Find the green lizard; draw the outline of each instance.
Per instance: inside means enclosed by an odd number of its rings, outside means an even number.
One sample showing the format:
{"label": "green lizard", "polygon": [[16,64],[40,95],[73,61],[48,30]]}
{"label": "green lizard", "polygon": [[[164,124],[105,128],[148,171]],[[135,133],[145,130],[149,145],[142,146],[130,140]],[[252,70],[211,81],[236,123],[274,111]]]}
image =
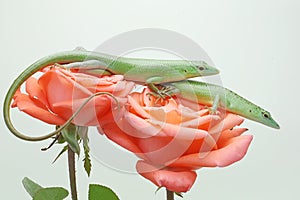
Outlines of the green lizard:
{"label": "green lizard", "polygon": [[[29,137],[23,135],[15,129],[10,119],[10,106],[14,95],[18,88],[33,74],[47,66],[55,64],[64,64],[76,62],[81,62],[89,60],[96,60],[102,65],[96,67],[99,68],[104,69],[114,74],[119,74],[124,75],[125,79],[144,83],[148,84],[155,92],[159,92],[154,84],[156,84],[182,80],[189,78],[198,76],[211,75],[219,73],[217,69],[208,65],[203,61],[196,61],[172,60],[165,60],[145,59],[118,57],[102,53],[80,50],[75,50],[73,51],[67,51],[58,53],[42,58],[31,65],[18,76],[9,89],[5,98],[3,109],[3,113],[5,122],[10,131],[18,137],[31,141],[38,141],[46,139],[60,132],[60,129],[41,137]],[[60,127],[65,127],[68,122],[64,125]]]}
{"label": "green lizard", "polygon": [[269,112],[240,96],[234,92],[230,90],[217,85],[201,82],[188,80],[186,81],[182,81],[171,83],[164,84],[164,90],[170,94],[168,95],[177,95],[182,98],[195,102],[214,107],[211,109],[215,109],[218,105],[222,108],[229,112],[242,116],[246,118],[263,124],[272,128],[279,129],[280,127],[276,122],[271,116]]}
{"label": "green lizard", "polygon": [[108,59],[100,59],[93,56],[89,56],[88,60],[81,62],[73,62],[62,66],[68,69],[77,69],[81,72],[86,73],[98,74],[106,73],[119,74],[123,75],[125,79],[140,83],[146,83],[149,88],[155,93],[162,97],[165,95],[160,93],[162,92],[154,85],[162,83],[178,81],[183,80],[194,77],[201,76],[205,76],[218,74],[219,72],[216,68],[209,66],[206,62],[202,61],[169,60],[165,60],[143,59],[136,58],[116,57],[112,56]]}

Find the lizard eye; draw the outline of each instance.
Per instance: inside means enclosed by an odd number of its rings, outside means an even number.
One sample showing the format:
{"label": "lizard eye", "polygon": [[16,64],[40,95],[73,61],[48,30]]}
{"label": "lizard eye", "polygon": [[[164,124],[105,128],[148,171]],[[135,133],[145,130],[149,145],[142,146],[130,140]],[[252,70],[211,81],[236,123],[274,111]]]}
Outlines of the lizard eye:
{"label": "lizard eye", "polygon": [[266,113],[262,113],[265,118],[269,118],[269,115]]}
{"label": "lizard eye", "polygon": [[205,68],[201,66],[197,68],[200,70],[203,71]]}

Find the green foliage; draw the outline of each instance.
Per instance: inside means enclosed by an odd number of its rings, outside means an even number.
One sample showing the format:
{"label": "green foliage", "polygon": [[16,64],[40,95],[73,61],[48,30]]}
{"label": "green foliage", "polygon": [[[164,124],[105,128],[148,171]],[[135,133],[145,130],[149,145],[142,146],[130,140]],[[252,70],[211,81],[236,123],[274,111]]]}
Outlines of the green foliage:
{"label": "green foliage", "polygon": [[61,133],[58,138],[58,143],[62,143],[66,142],[68,143],[60,152],[54,160],[53,163],[65,152],[67,151],[69,145],[73,152],[75,152],[79,157],[80,152],[80,148],[79,143],[82,141],[84,152],[84,158],[83,160],[84,164],[84,168],[88,176],[90,176],[91,170],[92,164],[91,166],[91,161],[89,153],[90,153],[88,134],[88,127],[82,126],[76,126],[72,124],[69,125],[69,126],[64,129]]}
{"label": "green foliage", "polygon": [[64,138],[61,134],[62,133],[60,133],[57,139],[57,143],[60,144],[62,144],[66,142]]}
{"label": "green foliage", "polygon": [[85,148],[84,147],[84,152],[85,156],[83,160],[84,162],[84,168],[88,175],[89,177],[90,175],[91,170],[92,164],[91,166],[91,161],[89,153],[89,149]]}
{"label": "green foliage", "polygon": [[84,126],[76,126],[76,129],[78,130],[76,130],[79,136],[79,138],[83,139],[86,138],[87,138],[88,131],[88,127]]}
{"label": "green foliage", "polygon": [[68,150],[68,145],[64,146],[63,148],[53,161],[52,163],[56,162],[59,157],[65,152]]}
{"label": "green foliage", "polygon": [[29,194],[33,199],[34,200],[61,200],[65,199],[68,195],[68,191],[63,188],[59,187],[54,187],[44,188],[39,185],[33,181],[26,177],[22,180],[22,182],[24,187]]}
{"label": "green foliage", "polygon": [[88,200],[119,200],[118,196],[109,188],[105,186],[93,184],[90,184],[89,187],[89,193]]}
{"label": "green foliage", "polygon": [[77,127],[75,125],[71,124],[70,125],[63,129],[62,132],[61,131],[63,137],[69,145],[73,152],[77,154],[78,156],[80,153],[80,147],[78,143],[78,136]]}
{"label": "green foliage", "polygon": [[32,198],[35,195],[38,190],[42,189],[42,187],[28,178],[26,176],[22,181],[22,183],[25,189],[30,195]]}
{"label": "green foliage", "polygon": [[84,164],[84,168],[87,173],[88,176],[90,176],[91,168],[91,161],[89,153],[90,152],[88,134],[88,127],[78,127],[78,133],[83,143],[84,155],[84,160],[83,158]]}
{"label": "green foliage", "polygon": [[68,195],[68,191],[63,188],[59,187],[50,187],[48,188],[44,188],[37,191],[33,198],[33,200],[61,200],[65,199]]}

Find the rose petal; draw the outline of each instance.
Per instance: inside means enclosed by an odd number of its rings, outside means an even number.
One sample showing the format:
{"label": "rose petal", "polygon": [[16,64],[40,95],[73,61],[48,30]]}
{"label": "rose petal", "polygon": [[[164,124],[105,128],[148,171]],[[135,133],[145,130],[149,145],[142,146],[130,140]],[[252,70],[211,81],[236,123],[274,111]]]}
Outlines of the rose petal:
{"label": "rose petal", "polygon": [[40,87],[37,79],[33,77],[29,77],[26,81],[26,92],[28,93],[31,98],[35,98],[37,99],[46,106],[49,107],[49,105],[46,97],[43,91]]}
{"label": "rose petal", "polygon": [[202,126],[212,121],[213,120],[218,120],[219,118],[219,116],[215,115],[207,115],[205,116],[199,117],[195,117],[191,120],[182,122],[181,125],[185,127],[197,128]]}
{"label": "rose petal", "polygon": [[137,115],[141,116],[143,118],[150,118],[150,116],[143,108],[139,103],[140,102],[137,102],[135,98],[132,97],[134,96],[128,96],[128,102]]}
{"label": "rose petal", "polygon": [[51,112],[42,104],[38,101],[32,98],[31,98],[27,95],[23,94],[19,94],[19,95],[15,97],[14,104],[14,106],[16,106],[22,111],[33,117],[50,124],[60,125],[64,124],[66,120],[65,120]]}
{"label": "rose petal", "polygon": [[[111,100],[105,95],[100,95],[102,96],[97,96],[93,98],[83,107],[75,118],[74,117],[73,123],[83,126],[99,126],[99,120],[97,116],[102,115],[108,111],[111,107]],[[87,99],[88,98],[83,98],[85,99],[76,99],[69,101],[63,101],[52,105],[53,110],[54,110],[58,113],[60,113],[60,116],[67,120],[80,108]]]}
{"label": "rose petal", "polygon": [[187,155],[180,158],[174,162],[169,165],[171,167],[181,167],[189,169],[196,169],[202,167],[224,167],[238,161],[244,157],[252,140],[252,135],[244,135],[236,137],[235,137],[231,139],[228,141],[228,145],[220,149],[209,152],[205,154],[199,154],[199,153]]}
{"label": "rose petal", "polygon": [[179,97],[178,99],[177,97],[177,102],[178,100],[180,104],[193,110],[196,111],[202,110],[204,107],[204,106],[189,100],[184,99]]}
{"label": "rose petal", "polygon": [[233,128],[235,129],[231,129],[223,131],[219,138],[218,137],[217,145],[218,143],[218,148],[223,148],[221,147],[226,146],[228,141],[230,141],[230,139],[241,135],[242,134],[249,129],[245,128]]}
{"label": "rose petal", "polygon": [[171,124],[152,119],[152,120],[148,122],[151,123],[153,125],[158,125],[161,127],[161,131],[157,133],[157,136],[163,136],[172,137],[190,140],[191,139],[197,139],[202,138],[208,135],[208,132],[204,130],[186,127],[185,127],[180,124]]}
{"label": "rose petal", "polygon": [[209,129],[209,133],[211,134],[215,134],[220,133],[224,130],[230,129],[241,124],[244,120],[243,118],[235,114],[229,113],[227,113],[225,118],[223,120],[213,127]]}
{"label": "rose petal", "polygon": [[[129,129],[125,129],[129,127],[125,126],[122,129],[122,130],[131,135],[138,138],[146,138],[152,136],[154,136],[160,134],[161,130],[162,129],[158,126],[156,126],[152,125],[145,120],[139,117],[138,116],[128,112],[126,112],[124,116],[128,124],[131,125],[129,128],[133,127],[135,128],[131,130]],[[125,122],[124,123],[125,125]]]}
{"label": "rose petal", "polygon": [[113,123],[111,124],[106,124],[105,126],[101,126],[101,131],[104,131],[105,134],[108,138],[124,148],[134,153],[142,153],[142,152],[136,144],[136,139],[126,134],[117,126]]}
{"label": "rose petal", "polygon": [[168,190],[176,192],[186,192],[190,190],[196,179],[197,175],[194,171],[171,171],[162,169],[158,169],[143,161],[138,161],[136,166],[138,173],[139,173],[145,178],[149,180],[153,183],[159,187],[166,187]]}
{"label": "rose petal", "polygon": [[113,91],[112,90],[112,94],[118,97],[127,97],[130,92],[131,92],[135,85],[135,83],[133,82],[123,81],[121,81],[116,84],[115,83],[115,87]]}
{"label": "rose petal", "polygon": [[[59,70],[53,69],[44,74],[39,80],[38,82],[41,87],[42,90],[45,91],[51,110],[52,110],[52,105],[59,102],[66,101],[73,99],[81,98],[90,96],[92,94],[88,89],[84,88],[77,83],[72,80],[72,77],[67,77],[60,72]],[[53,112],[57,113],[54,109]]]}

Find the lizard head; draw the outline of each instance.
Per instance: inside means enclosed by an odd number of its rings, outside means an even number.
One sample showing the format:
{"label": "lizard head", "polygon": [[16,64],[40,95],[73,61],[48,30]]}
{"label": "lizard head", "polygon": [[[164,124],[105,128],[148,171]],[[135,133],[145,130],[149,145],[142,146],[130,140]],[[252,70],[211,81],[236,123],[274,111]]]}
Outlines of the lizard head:
{"label": "lizard head", "polygon": [[193,65],[197,68],[200,75],[201,76],[205,76],[218,74],[219,72],[220,71],[216,68],[209,65],[204,61],[192,61]]}
{"label": "lizard head", "polygon": [[258,106],[248,103],[246,107],[244,107],[244,113],[240,115],[263,124],[272,128],[279,129],[280,129],[280,127],[278,123],[274,120],[269,112]]}
{"label": "lizard head", "polygon": [[181,76],[187,78],[191,78],[201,76],[205,76],[214,75],[219,73],[219,71],[218,69],[207,64],[206,62],[202,61],[184,61],[178,62],[178,60],[175,66],[174,64],[176,70],[173,71],[177,73],[180,72]]}
{"label": "lizard head", "polygon": [[259,117],[261,123],[262,123],[268,126],[276,129],[280,129],[280,127],[276,121],[272,118],[270,113],[267,111],[264,110],[260,112],[258,117]]}

